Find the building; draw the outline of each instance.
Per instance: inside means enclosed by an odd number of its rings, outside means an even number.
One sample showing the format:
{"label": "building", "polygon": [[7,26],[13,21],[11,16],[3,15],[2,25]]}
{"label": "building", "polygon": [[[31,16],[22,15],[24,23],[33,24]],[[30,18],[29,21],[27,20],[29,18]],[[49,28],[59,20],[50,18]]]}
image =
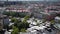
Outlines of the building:
{"label": "building", "polygon": [[58,17],[55,17],[55,22],[54,27],[58,29],[59,31],[60,29],[60,17],[56,16]]}
{"label": "building", "polygon": [[23,5],[13,5],[11,6],[6,8],[5,10],[8,12],[10,11],[11,13],[11,11],[14,12],[30,12],[28,8],[27,8]]}
{"label": "building", "polygon": [[7,15],[3,15],[4,17],[3,18],[3,22],[4,28],[7,28],[10,23],[9,19]]}
{"label": "building", "polygon": [[55,16],[55,20],[57,23],[60,19],[60,17],[57,16],[56,18]]}
{"label": "building", "polygon": [[3,17],[4,16],[0,15],[0,32],[3,28]]}

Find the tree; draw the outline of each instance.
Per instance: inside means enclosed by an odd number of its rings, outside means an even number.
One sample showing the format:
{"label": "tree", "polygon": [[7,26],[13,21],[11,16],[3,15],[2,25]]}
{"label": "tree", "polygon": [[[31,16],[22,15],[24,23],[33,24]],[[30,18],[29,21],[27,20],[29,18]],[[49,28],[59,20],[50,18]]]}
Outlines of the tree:
{"label": "tree", "polygon": [[29,27],[29,23],[25,23],[21,22],[22,23],[18,23],[17,27],[21,30],[23,28],[27,29]]}
{"label": "tree", "polygon": [[9,14],[10,12],[10,16],[16,16],[16,12],[14,12],[10,11]]}
{"label": "tree", "polygon": [[13,22],[18,23],[19,21],[15,18],[11,18],[11,22]]}
{"label": "tree", "polygon": [[25,15],[23,22],[26,23],[26,22],[30,17],[28,14],[26,17]]}
{"label": "tree", "polygon": [[19,29],[17,27],[13,26],[13,30],[11,34],[19,34]]}
{"label": "tree", "polygon": [[27,29],[23,28],[19,31],[24,32],[26,32],[26,30]]}
{"label": "tree", "polygon": [[52,25],[53,24],[56,22],[53,20],[50,21]]}
{"label": "tree", "polygon": [[10,11],[8,12],[4,11],[3,13],[4,15],[13,16],[13,17],[17,15],[17,13],[15,12]]}
{"label": "tree", "polygon": [[3,13],[4,15],[8,15],[9,17],[10,13],[5,11]]}
{"label": "tree", "polygon": [[24,13],[18,13],[18,16],[21,17],[25,17],[27,15]]}
{"label": "tree", "polygon": [[25,19],[29,19],[30,17],[31,16],[27,15],[23,18]]}

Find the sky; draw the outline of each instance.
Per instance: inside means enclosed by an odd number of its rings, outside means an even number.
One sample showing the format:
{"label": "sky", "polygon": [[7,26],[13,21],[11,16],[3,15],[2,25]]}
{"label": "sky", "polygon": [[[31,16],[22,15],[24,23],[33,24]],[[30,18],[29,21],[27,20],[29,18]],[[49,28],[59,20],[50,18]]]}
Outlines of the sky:
{"label": "sky", "polygon": [[[60,1],[58,0],[7,0],[10,1]],[[1,1],[7,1],[5,0],[0,0]]]}

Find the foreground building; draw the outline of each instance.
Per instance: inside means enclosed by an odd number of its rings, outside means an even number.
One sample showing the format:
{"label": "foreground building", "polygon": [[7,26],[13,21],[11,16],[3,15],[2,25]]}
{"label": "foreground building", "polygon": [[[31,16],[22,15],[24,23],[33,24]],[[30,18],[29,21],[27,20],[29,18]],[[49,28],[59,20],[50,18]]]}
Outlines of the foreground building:
{"label": "foreground building", "polygon": [[3,16],[0,15],[0,30],[4,29],[3,28]]}

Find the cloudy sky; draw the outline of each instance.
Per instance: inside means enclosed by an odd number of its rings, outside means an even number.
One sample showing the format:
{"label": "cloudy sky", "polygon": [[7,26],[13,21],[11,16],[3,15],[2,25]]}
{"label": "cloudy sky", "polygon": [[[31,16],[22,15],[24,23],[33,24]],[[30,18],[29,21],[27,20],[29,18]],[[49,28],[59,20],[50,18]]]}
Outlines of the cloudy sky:
{"label": "cloudy sky", "polygon": [[[10,1],[60,1],[58,0],[7,0]],[[0,0],[1,1],[7,1],[5,0]]]}

